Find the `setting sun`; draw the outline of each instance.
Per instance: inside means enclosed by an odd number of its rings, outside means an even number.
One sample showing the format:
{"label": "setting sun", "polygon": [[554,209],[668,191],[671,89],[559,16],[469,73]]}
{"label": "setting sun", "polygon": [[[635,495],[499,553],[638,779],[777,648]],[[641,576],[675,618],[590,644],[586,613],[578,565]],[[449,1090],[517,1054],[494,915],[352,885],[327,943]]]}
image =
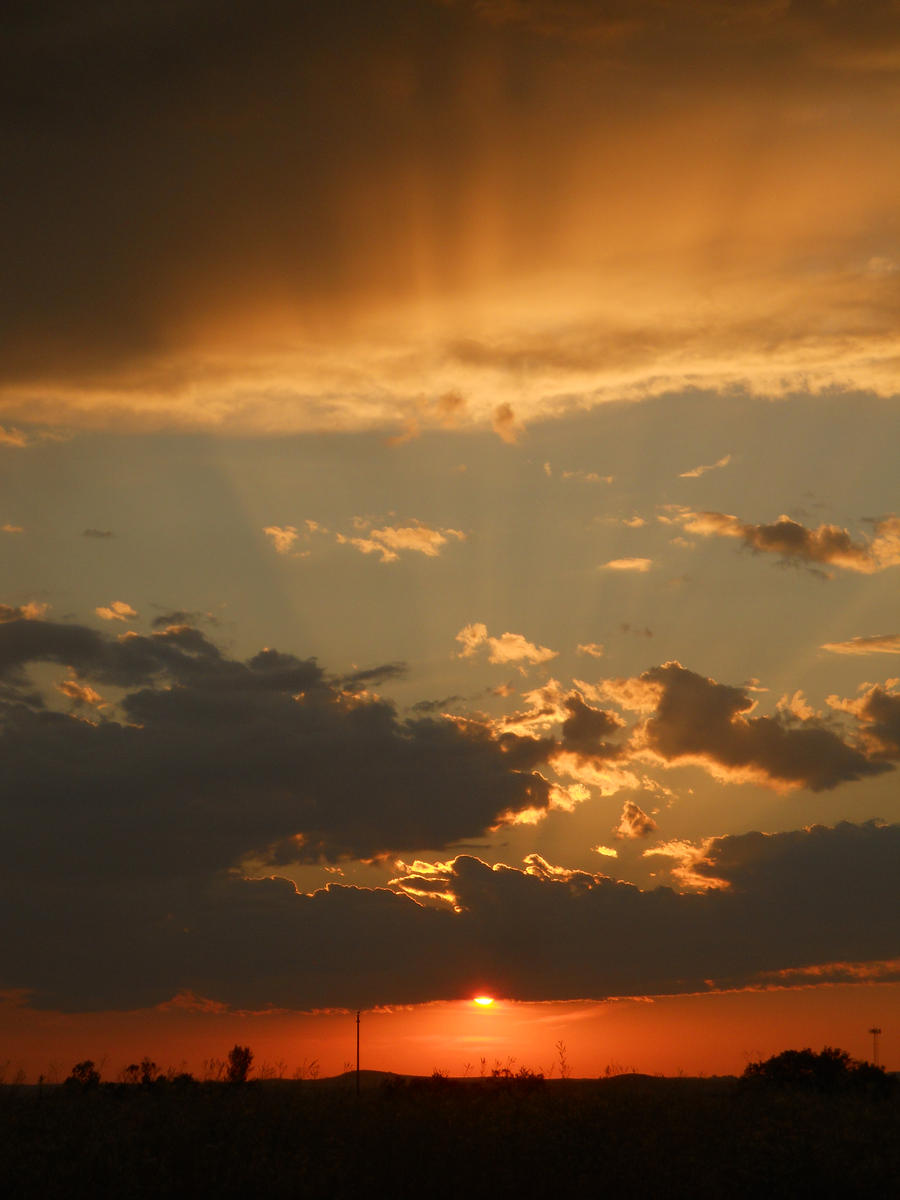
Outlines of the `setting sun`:
{"label": "setting sun", "polygon": [[494,998],[486,995],[481,995],[473,998],[473,1002],[477,1005],[485,1007],[491,1006],[494,1002]]}

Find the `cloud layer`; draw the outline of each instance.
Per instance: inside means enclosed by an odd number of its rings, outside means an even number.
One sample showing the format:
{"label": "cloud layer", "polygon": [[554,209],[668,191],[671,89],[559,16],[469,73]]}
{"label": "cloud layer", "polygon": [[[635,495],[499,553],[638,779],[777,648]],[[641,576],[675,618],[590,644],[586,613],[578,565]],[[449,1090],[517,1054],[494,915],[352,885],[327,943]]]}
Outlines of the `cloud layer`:
{"label": "cloud layer", "polygon": [[[873,825],[649,846],[678,888],[647,890],[529,856],[521,870],[462,855],[442,864],[413,863],[387,888],[333,887],[305,896],[277,872],[291,865],[442,852],[509,822],[529,821],[640,782],[633,770],[643,759],[666,765],[696,762],[721,779],[818,790],[891,769],[900,758],[900,695],[876,685],[849,701],[831,700],[836,719],[855,722],[856,741],[848,740],[795,700],[769,717],[754,717],[750,694],[668,663],[635,677],[565,690],[554,679],[525,695],[526,708],[505,718],[403,718],[370,690],[403,672],[396,663],[329,678],[317,662],[267,649],[244,662],[227,656],[197,628],[181,623],[115,635],[6,607],[0,627],[0,825],[5,855],[0,885],[5,947],[0,987],[31,989],[37,1004],[80,1008],[152,1005],[184,989],[238,1006],[400,1003],[463,994],[473,986],[520,998],[599,996],[746,985],[765,972],[804,970],[821,964],[897,957],[896,923],[884,917],[897,866],[898,828]],[[630,798],[615,829],[621,840],[650,839],[656,822]],[[638,718],[634,725],[595,701],[602,696]],[[31,680],[51,678],[54,667],[65,672],[42,696]],[[475,649],[491,647],[490,637],[476,632]]]}
{"label": "cloud layer", "polygon": [[0,242],[6,293],[0,313],[6,337],[0,392],[0,443],[19,448],[34,438],[20,425],[273,431],[391,427],[401,440],[423,429],[479,425],[512,442],[533,419],[612,400],[700,386],[786,392],[852,384],[895,392],[895,164],[898,118],[891,91],[899,55],[895,8],[880,4],[597,4],[499,0],[481,4],[383,0],[374,19],[371,4],[233,0],[226,13],[200,0],[171,9],[122,0],[114,22],[101,0],[85,0],[76,22],[55,6],[8,18],[0,65],[12,102],[4,115],[10,219]]}

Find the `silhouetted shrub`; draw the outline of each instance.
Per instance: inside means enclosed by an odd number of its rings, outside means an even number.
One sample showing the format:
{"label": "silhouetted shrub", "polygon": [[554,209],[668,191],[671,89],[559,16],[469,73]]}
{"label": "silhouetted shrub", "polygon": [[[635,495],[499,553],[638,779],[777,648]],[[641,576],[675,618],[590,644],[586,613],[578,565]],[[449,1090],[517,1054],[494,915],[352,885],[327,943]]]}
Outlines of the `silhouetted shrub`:
{"label": "silhouetted shrub", "polygon": [[762,1061],[749,1063],[741,1078],[745,1084],[766,1085],[774,1087],[832,1092],[850,1088],[877,1090],[888,1089],[891,1083],[882,1068],[852,1059],[846,1051],[826,1046],[817,1053],[808,1048],[801,1050],[788,1050]]}
{"label": "silhouetted shrub", "polygon": [[243,1083],[247,1081],[253,1058],[253,1054],[249,1047],[241,1046],[236,1044],[228,1054],[228,1065],[226,1073],[226,1082],[234,1084]]}
{"label": "silhouetted shrub", "polygon": [[66,1086],[71,1088],[86,1089],[97,1087],[100,1083],[100,1076],[92,1060],[85,1060],[75,1064],[70,1075],[65,1082]]}

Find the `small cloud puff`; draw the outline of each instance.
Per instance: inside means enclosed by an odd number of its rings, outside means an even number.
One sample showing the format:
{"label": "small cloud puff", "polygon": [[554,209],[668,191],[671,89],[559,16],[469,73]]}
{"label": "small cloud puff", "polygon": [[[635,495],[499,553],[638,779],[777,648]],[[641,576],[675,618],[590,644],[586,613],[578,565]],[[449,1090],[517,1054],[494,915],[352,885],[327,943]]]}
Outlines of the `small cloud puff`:
{"label": "small cloud puff", "polygon": [[710,471],[725,468],[731,461],[731,455],[727,454],[713,464],[698,466],[690,470],[680,473],[679,478],[697,478]]}
{"label": "small cloud puff", "polygon": [[93,688],[74,679],[67,679],[56,685],[58,691],[73,701],[76,706],[85,705],[98,708],[104,706],[103,697]]}
{"label": "small cloud puff", "polygon": [[82,533],[83,537],[94,539],[108,539],[114,537],[114,533],[110,530],[103,530],[95,528],[86,528]]}
{"label": "small cloud puff", "polygon": [[585,655],[596,658],[601,658],[604,654],[604,645],[597,643],[581,643],[577,645],[577,653],[580,655]]}
{"label": "small cloud puff", "polygon": [[619,823],[614,832],[619,839],[636,839],[646,837],[657,829],[657,823],[634,802],[629,800],[625,802]]}
{"label": "small cloud puff", "polygon": [[108,606],[99,606],[95,608],[95,612],[101,619],[109,621],[124,621],[136,619],[139,614],[133,607],[125,602],[119,601],[114,601]]}
{"label": "small cloud puff", "polygon": [[20,534],[24,532],[24,528],[20,526],[7,523],[0,527],[0,531],[12,534]]}
{"label": "small cloud puff", "polygon": [[618,571],[629,571],[643,573],[648,571],[653,567],[653,562],[651,559],[639,557],[626,557],[628,558],[615,559],[602,564],[602,569]]}
{"label": "small cloud puff", "polygon": [[488,648],[488,662],[495,664],[505,664],[514,663],[520,666],[524,663],[536,665],[557,657],[558,653],[546,647],[531,643],[521,634],[506,632],[499,637],[489,636],[485,623],[473,623],[466,626],[455,636],[462,648],[457,656],[461,658],[471,658],[483,647]]}
{"label": "small cloud puff", "polygon": [[285,555],[290,554],[298,536],[298,532],[295,526],[291,525],[283,526],[271,525],[263,528],[264,535],[269,538],[278,554]]}

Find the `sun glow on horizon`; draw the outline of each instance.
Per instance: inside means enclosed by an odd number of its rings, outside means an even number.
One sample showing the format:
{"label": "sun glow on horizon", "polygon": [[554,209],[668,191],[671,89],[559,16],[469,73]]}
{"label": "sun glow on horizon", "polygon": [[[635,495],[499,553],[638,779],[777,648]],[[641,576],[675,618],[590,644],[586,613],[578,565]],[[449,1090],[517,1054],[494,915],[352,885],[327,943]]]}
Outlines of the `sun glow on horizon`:
{"label": "sun glow on horizon", "polygon": [[486,995],[480,995],[473,998],[473,1003],[482,1007],[488,1007],[494,1004],[494,998]]}

